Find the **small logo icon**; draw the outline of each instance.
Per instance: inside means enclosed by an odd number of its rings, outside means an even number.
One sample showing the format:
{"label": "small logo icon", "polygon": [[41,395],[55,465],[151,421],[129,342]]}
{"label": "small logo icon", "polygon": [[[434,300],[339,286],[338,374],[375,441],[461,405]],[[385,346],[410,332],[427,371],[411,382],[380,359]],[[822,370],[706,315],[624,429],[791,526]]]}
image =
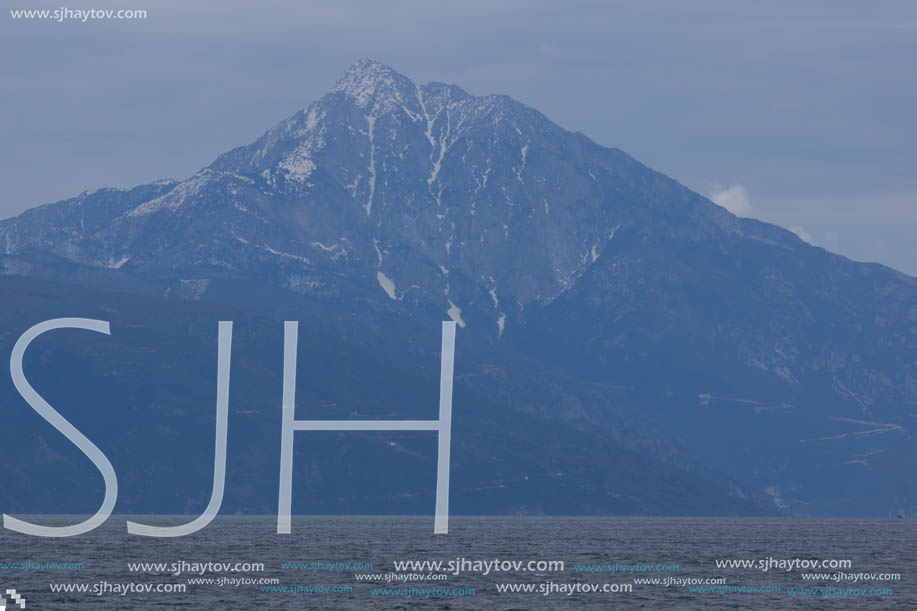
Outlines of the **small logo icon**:
{"label": "small logo icon", "polygon": [[17,593],[15,589],[7,589],[5,595],[0,594],[0,611],[7,611],[7,597],[8,595],[14,604],[18,604],[21,609],[25,609],[26,605],[26,601],[21,595]]}

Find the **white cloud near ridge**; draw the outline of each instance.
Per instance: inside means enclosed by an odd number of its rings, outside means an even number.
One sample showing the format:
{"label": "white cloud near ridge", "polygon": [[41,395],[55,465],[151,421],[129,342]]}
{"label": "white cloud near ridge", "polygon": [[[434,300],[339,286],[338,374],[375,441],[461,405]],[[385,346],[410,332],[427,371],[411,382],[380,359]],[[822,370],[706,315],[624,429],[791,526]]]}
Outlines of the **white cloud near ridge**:
{"label": "white cloud near ridge", "polygon": [[786,228],[791,231],[797,235],[801,239],[811,245],[817,246],[818,244],[811,234],[801,226],[797,225],[792,225]]}
{"label": "white cloud near ridge", "polygon": [[747,190],[741,185],[734,185],[716,191],[709,197],[713,202],[727,209],[734,214],[741,217],[747,217],[751,215],[752,208]]}

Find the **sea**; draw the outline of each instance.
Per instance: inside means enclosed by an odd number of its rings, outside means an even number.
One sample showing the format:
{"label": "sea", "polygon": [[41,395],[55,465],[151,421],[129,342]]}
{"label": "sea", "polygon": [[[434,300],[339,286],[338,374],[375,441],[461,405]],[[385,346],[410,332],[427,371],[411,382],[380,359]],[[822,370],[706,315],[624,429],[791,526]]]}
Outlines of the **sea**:
{"label": "sea", "polygon": [[[189,522],[185,517],[114,516],[93,532],[69,538],[42,538],[0,529],[0,608],[47,610],[91,609],[96,610],[185,609],[208,611],[243,609],[298,610],[429,609],[453,610],[616,609],[676,610],[917,609],[914,569],[917,564],[917,522],[909,519],[698,518],[648,517],[451,517],[448,534],[433,534],[433,517],[294,516],[291,534],[277,534],[276,516],[220,516],[199,532],[178,538],[149,538],[127,534],[125,520],[165,526]],[[16,516],[49,526],[73,523],[82,518]]]}

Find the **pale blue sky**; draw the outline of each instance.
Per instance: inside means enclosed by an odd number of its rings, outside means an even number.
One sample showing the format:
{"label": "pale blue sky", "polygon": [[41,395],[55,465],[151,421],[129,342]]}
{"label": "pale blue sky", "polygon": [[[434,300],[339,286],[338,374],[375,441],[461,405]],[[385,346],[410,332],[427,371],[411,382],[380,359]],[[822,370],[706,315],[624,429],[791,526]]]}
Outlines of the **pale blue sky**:
{"label": "pale blue sky", "polygon": [[[164,177],[187,177],[225,150],[249,142],[274,123],[321,95],[361,55],[381,60],[415,80],[455,82],[474,94],[505,93],[537,108],[567,129],[582,131],[603,145],[620,147],[651,166],[742,213],[790,227],[822,246],[859,260],[875,260],[917,275],[917,119],[917,2],[741,2],[736,0],[548,2],[530,0],[361,2],[140,0],[80,0],[80,4],[29,0],[4,0],[0,21],[0,139],[0,218],[101,185],[126,187]],[[60,8],[63,3],[72,9],[147,9],[144,21],[14,21],[8,9]]]}

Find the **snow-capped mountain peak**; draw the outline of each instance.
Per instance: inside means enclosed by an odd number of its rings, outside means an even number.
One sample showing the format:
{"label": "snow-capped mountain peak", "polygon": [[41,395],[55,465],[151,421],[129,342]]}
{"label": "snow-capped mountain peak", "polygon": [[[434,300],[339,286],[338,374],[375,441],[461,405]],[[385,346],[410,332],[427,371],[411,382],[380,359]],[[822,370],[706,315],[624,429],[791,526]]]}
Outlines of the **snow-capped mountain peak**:
{"label": "snow-capped mountain peak", "polygon": [[414,96],[415,86],[408,78],[389,67],[375,60],[363,58],[350,67],[339,80],[329,93],[333,94],[340,93],[351,98],[360,109],[369,110],[374,104],[397,101],[404,104],[410,101]]}

